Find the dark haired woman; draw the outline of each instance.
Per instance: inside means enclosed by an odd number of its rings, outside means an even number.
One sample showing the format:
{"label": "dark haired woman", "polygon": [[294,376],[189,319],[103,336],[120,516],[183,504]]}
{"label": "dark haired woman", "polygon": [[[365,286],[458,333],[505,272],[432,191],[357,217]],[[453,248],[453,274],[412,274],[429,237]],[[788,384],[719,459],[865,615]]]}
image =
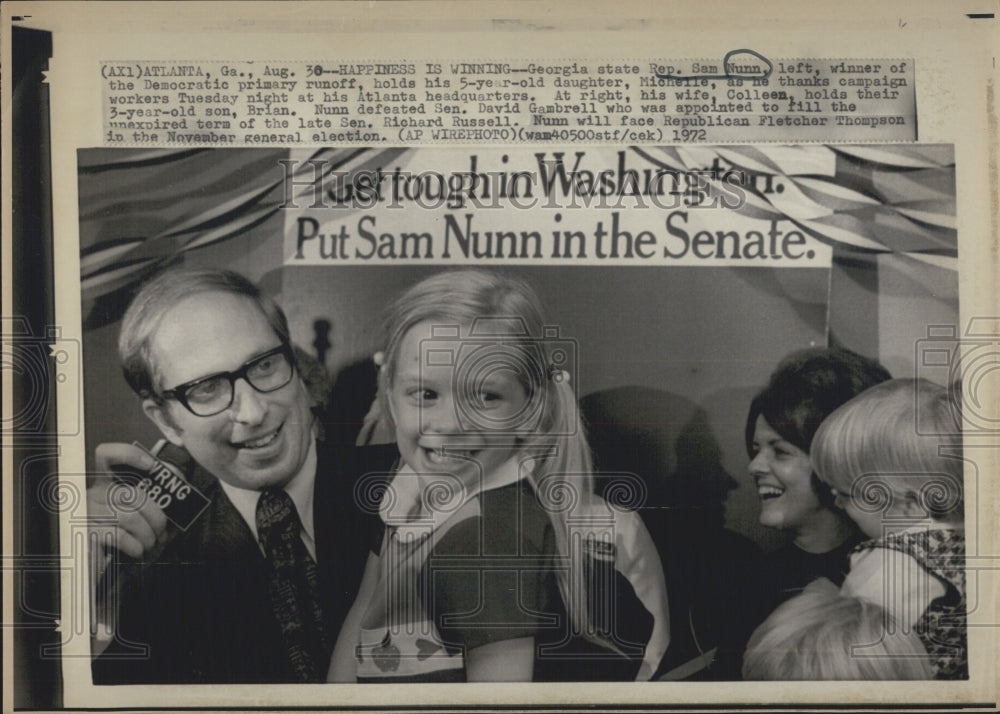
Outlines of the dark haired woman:
{"label": "dark haired woman", "polygon": [[822,421],[836,408],[867,389],[890,378],[890,374],[877,362],[843,349],[811,349],[790,354],[778,365],[768,384],[751,402],[745,429],[746,446],[751,460],[748,469],[754,480],[761,503],[760,521],[762,525],[783,530],[792,537],[789,545],[767,556],[765,583],[775,600],[771,609],[803,588],[816,577],[826,577],[836,584],[841,583],[847,570],[847,554],[862,537],[856,526],[833,502],[833,496],[812,471],[809,454],[814,434]]}
{"label": "dark haired woman", "polygon": [[821,422],[838,407],[867,389],[890,378],[888,371],[875,361],[843,349],[815,348],[792,353],[779,364],[766,386],[752,401],[746,422],[745,437],[750,462],[748,471],[754,480],[761,503],[760,524],[787,532],[791,539],[788,545],[763,557],[758,569],[757,588],[747,595],[753,599],[756,613],[745,632],[737,633],[737,638],[744,638],[781,603],[799,592],[815,578],[824,577],[840,586],[849,568],[848,554],[864,537],[847,515],[835,505],[831,492],[812,471],[809,453],[813,438]]}

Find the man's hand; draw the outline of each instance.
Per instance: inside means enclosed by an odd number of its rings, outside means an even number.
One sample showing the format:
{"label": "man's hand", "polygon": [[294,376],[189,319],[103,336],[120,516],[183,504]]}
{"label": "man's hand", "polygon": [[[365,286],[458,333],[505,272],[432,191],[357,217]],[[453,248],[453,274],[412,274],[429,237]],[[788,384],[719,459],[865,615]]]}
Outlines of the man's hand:
{"label": "man's hand", "polygon": [[133,444],[119,443],[103,443],[95,449],[96,474],[87,492],[88,524],[92,543],[96,542],[102,545],[94,555],[100,559],[97,566],[99,574],[106,568],[103,550],[110,546],[137,560],[143,559],[163,545],[167,534],[167,519],[162,509],[135,486],[115,477],[113,470],[142,474],[153,470],[157,464],[148,453]]}

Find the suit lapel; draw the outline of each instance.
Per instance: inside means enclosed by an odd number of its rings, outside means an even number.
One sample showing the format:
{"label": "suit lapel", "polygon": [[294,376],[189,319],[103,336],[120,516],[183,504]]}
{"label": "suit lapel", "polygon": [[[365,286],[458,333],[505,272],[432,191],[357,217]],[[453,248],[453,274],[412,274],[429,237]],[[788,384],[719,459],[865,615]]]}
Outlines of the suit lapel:
{"label": "suit lapel", "polygon": [[356,501],[355,487],[360,479],[368,474],[383,475],[390,473],[399,454],[394,445],[359,447],[337,447],[329,442],[319,441],[317,445],[317,470],[315,482],[313,513],[318,567],[321,591],[328,594],[331,615],[336,619],[346,612],[356,594],[372,542],[381,524],[376,515],[363,509]]}
{"label": "suit lapel", "polygon": [[199,468],[197,486],[211,501],[211,505],[201,516],[208,519],[202,531],[201,556],[207,562],[230,562],[235,555],[252,561],[257,560],[263,563],[263,556],[255,539],[247,523],[229,499],[216,478]]}
{"label": "suit lapel", "polygon": [[334,488],[338,475],[334,470],[334,459],[328,444],[322,441],[317,441],[317,461],[314,485],[313,512],[313,522],[317,561],[320,566],[320,573],[327,569],[323,565],[336,554],[334,526],[338,513],[334,510],[338,505],[335,499]]}

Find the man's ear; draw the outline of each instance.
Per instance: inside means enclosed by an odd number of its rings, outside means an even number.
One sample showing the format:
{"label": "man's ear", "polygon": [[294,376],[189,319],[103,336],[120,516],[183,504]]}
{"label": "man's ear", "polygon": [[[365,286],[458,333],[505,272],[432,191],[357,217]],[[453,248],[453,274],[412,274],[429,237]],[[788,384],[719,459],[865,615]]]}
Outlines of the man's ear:
{"label": "man's ear", "polygon": [[166,405],[159,403],[151,398],[143,399],[142,406],[143,410],[146,415],[159,429],[165,438],[173,444],[177,446],[183,446],[183,441],[181,437],[181,433],[174,424],[167,410]]}

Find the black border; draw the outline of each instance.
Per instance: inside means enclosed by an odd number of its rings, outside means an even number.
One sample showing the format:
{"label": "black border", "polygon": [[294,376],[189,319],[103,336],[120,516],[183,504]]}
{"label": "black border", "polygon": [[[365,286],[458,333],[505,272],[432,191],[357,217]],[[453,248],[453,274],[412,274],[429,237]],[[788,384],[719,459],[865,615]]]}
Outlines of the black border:
{"label": "black border", "polygon": [[[13,618],[13,709],[49,709],[62,707],[63,688],[60,653],[61,636],[56,629],[60,608],[58,519],[52,509],[44,507],[33,476],[57,472],[57,456],[54,375],[49,369],[47,381],[38,382],[36,375],[13,371],[13,414],[19,414],[26,403],[48,404],[43,423],[31,425],[31,433],[21,433],[15,424],[12,440],[13,468],[14,534],[13,597],[31,598],[32,608],[53,614],[51,618],[28,613],[16,599]],[[12,315],[22,319],[31,341],[48,339],[47,326],[56,325],[54,297],[54,254],[52,225],[49,88],[43,81],[52,52],[52,33],[12,26],[12,178]],[[17,567],[27,561],[48,563],[48,567]]]}

